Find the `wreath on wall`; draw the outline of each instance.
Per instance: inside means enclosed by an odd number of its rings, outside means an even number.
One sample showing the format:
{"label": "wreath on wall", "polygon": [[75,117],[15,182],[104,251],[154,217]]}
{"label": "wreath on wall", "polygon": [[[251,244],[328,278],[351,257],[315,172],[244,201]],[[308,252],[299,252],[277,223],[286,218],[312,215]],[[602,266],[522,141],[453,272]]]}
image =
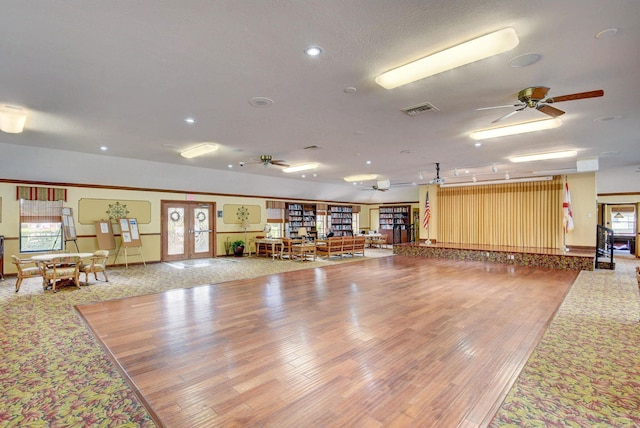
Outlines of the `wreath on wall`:
{"label": "wreath on wall", "polygon": [[179,221],[181,216],[180,217],[180,213],[177,211],[175,211],[170,214],[170,219],[175,222]]}
{"label": "wreath on wall", "polygon": [[201,211],[196,216],[197,220],[201,222],[204,222],[207,218],[205,213]]}
{"label": "wreath on wall", "polygon": [[105,213],[109,215],[109,220],[118,220],[122,218],[126,218],[126,217],[130,212],[125,204],[120,204],[117,200],[115,204],[108,204],[108,209]]}
{"label": "wreath on wall", "polygon": [[242,206],[237,209],[237,213],[236,213],[238,220],[243,221],[248,219],[249,217],[249,210],[244,206]]}

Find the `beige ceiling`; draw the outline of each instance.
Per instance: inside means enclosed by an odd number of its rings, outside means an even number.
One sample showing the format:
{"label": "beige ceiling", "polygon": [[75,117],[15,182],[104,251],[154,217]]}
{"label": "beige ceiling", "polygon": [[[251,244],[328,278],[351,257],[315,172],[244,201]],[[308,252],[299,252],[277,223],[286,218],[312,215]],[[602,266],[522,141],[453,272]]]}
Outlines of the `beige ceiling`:
{"label": "beige ceiling", "polygon": [[[299,173],[286,177],[345,186],[343,175],[376,173],[394,183],[427,182],[434,177],[436,161],[448,182],[465,179],[466,168],[481,179],[527,176],[551,172],[575,172],[576,159],[517,164],[509,163],[508,156],[573,148],[580,158],[598,157],[600,171],[640,166],[639,126],[640,120],[640,2],[635,0],[473,1],[336,0],[304,1],[263,0],[199,1],[0,1],[0,103],[21,106],[30,111],[25,133],[16,135],[0,133],[0,143],[47,148],[224,170],[283,177],[282,168],[247,164],[264,153],[291,164],[315,161],[321,165],[302,179]],[[549,96],[604,89],[605,97],[554,104],[565,112],[561,128],[524,135],[487,140],[478,149],[468,135],[471,131],[491,127],[491,122],[511,109],[475,110],[484,107],[517,103],[518,90],[531,86],[550,86]],[[388,91],[373,83],[377,74],[426,55],[505,27],[515,28],[521,42],[514,50]],[[209,140],[220,144],[220,151],[192,160],[181,158],[178,151]],[[517,68],[510,66],[511,59],[530,52],[542,56],[534,65]],[[428,101],[438,109],[411,118],[400,110]],[[506,124],[546,117],[539,111],[528,109],[502,122]],[[322,46],[323,54],[315,58],[306,57],[302,51],[310,45]],[[275,102],[267,108],[250,105],[252,97],[267,97]],[[613,28],[618,30],[612,37],[595,38],[596,33]],[[183,122],[187,116],[197,119],[193,126]],[[454,178],[454,167],[463,173]],[[490,173],[494,163],[499,173]],[[375,181],[357,186],[370,187]]]}

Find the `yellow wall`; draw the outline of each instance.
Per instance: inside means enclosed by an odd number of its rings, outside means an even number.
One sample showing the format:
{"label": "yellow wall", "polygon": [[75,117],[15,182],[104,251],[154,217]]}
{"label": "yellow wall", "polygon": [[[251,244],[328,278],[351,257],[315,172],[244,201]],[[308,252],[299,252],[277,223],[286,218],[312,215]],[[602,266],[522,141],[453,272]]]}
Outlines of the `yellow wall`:
{"label": "yellow wall", "polygon": [[[174,192],[168,192],[63,186],[52,185],[39,187],[65,187],[67,191],[67,201],[64,206],[73,208],[74,214],[78,247],[81,252],[92,252],[98,249],[94,224],[80,224],[78,220],[79,201],[86,198],[128,201],[148,201],[152,205],[149,223],[140,223],[139,227],[142,243],[142,254],[146,262],[156,262],[161,260],[161,200],[215,202],[217,211],[224,211],[224,204],[232,205],[260,206],[260,213],[258,217],[252,216],[251,221],[255,221],[247,231],[246,237],[249,242],[257,235],[264,235],[263,228],[266,221],[266,200],[275,198],[263,198],[198,194],[194,195]],[[5,235],[5,258],[4,269],[5,273],[15,273],[15,267],[10,260],[12,254],[19,255],[19,203],[16,199],[16,183],[0,183],[0,195],[2,199],[0,223],[0,235]],[[216,216],[216,255],[221,256],[225,255],[224,243],[227,238],[231,241],[245,238],[245,233],[235,218],[225,220]],[[142,261],[136,249],[129,249],[128,263],[138,263]],[[75,250],[75,243],[67,242],[67,250]],[[122,253],[118,260],[118,264],[125,263]],[[369,210],[363,210],[366,217]],[[102,219],[108,219],[106,212]],[[314,203],[316,201],[298,201]],[[119,236],[115,242],[119,245]]]}

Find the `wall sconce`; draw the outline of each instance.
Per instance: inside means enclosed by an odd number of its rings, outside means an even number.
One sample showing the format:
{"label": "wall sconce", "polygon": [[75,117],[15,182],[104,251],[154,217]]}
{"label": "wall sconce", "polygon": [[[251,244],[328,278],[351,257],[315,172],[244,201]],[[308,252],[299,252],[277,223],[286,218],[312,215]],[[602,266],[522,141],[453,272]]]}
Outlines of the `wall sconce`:
{"label": "wall sconce", "polygon": [[0,131],[7,133],[23,133],[25,123],[26,122],[27,114],[25,110],[19,107],[5,105],[0,108]]}

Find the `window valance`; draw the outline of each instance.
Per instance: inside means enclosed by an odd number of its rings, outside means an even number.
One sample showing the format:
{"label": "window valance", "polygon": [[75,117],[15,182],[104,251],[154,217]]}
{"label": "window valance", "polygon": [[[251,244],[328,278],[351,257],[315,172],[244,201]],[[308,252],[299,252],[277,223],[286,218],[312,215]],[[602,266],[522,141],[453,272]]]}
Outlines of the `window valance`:
{"label": "window valance", "polygon": [[67,201],[67,189],[59,188],[34,187],[28,186],[17,186],[16,199],[47,201]]}

